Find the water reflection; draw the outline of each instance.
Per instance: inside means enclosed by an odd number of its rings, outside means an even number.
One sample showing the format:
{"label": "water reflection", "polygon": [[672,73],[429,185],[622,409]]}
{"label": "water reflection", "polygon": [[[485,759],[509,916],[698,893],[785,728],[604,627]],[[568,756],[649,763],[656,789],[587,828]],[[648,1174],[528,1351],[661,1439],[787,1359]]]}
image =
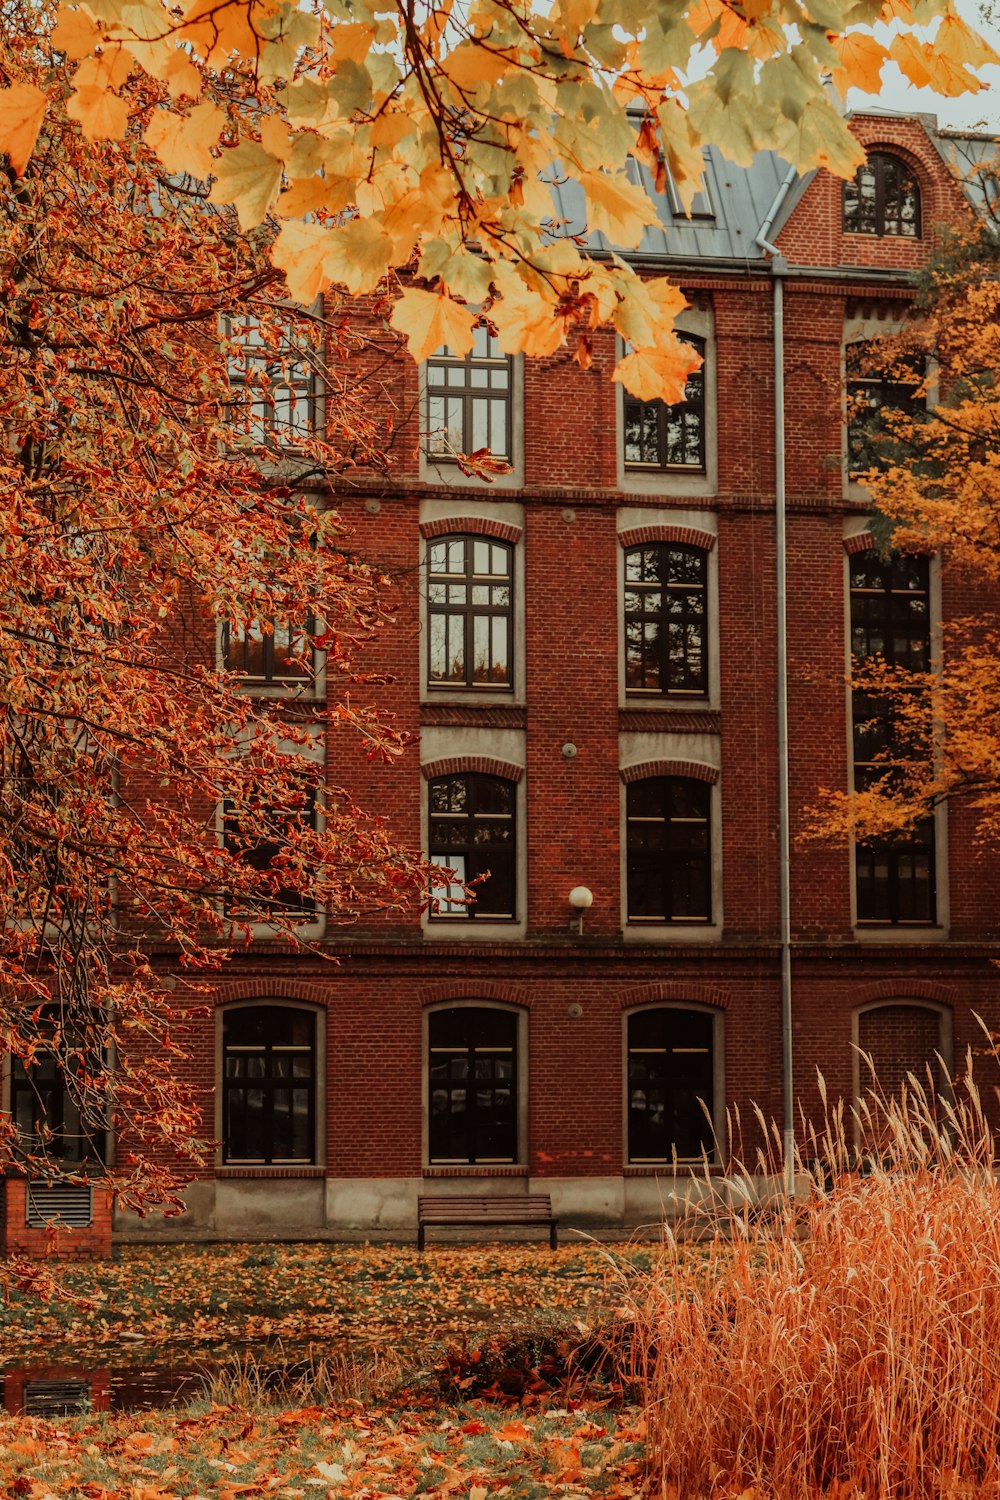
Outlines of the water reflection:
{"label": "water reflection", "polygon": [[206,1363],[197,1365],[157,1365],[92,1368],[73,1366],[21,1366],[3,1371],[3,1408],[9,1414],[48,1418],[58,1418],[95,1412],[158,1408],[184,1404],[204,1395],[206,1382],[217,1366]]}

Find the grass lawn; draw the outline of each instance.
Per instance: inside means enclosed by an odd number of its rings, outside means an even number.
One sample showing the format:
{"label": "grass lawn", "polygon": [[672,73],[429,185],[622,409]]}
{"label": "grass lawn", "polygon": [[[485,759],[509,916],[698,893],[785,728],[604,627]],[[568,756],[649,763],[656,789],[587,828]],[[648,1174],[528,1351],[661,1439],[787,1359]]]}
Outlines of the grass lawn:
{"label": "grass lawn", "polygon": [[0,1344],[4,1364],[99,1366],[188,1359],[222,1366],[207,1400],[182,1410],[48,1419],[9,1417],[0,1421],[0,1494],[13,1500],[193,1500],[234,1500],[241,1496],[378,1497],[453,1494],[472,1500],[503,1494],[514,1500],[589,1494],[632,1496],[642,1487],[642,1423],[588,1332],[606,1324],[614,1304],[613,1261],[646,1261],[642,1247],[570,1246],[553,1253],[541,1245],[432,1247],[421,1257],[411,1248],[317,1245],[122,1248],[111,1263],[65,1268],[67,1298],[42,1304],[14,1292],[0,1311]]}

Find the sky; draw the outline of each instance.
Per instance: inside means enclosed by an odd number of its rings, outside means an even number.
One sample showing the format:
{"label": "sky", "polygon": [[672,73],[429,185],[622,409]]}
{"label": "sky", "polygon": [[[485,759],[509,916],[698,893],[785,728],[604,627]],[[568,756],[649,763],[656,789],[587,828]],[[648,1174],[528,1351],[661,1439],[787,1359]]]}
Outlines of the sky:
{"label": "sky", "polygon": [[[846,103],[848,110],[857,111],[873,105],[903,112],[922,112],[936,115],[939,126],[961,130],[980,130],[1000,136],[1000,66],[987,66],[978,71],[985,86],[980,92],[951,99],[943,98],[930,90],[916,88],[903,77],[895,63],[889,62],[883,68],[883,88],[879,95],[866,94],[856,88],[849,91]],[[995,49],[1000,53],[1000,28],[985,23],[975,4],[959,0],[958,11],[968,23],[978,30]]]}

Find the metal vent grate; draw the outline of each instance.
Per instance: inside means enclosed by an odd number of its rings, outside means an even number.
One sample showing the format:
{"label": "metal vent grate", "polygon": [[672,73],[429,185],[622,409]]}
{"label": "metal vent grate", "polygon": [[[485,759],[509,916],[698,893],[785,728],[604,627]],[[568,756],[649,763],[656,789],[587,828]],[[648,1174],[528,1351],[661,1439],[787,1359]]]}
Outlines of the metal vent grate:
{"label": "metal vent grate", "polygon": [[22,1414],[31,1416],[52,1417],[85,1414],[91,1410],[92,1396],[90,1383],[85,1380],[37,1380],[24,1384]]}
{"label": "metal vent grate", "polygon": [[26,1222],[29,1227],[42,1227],[55,1222],[70,1228],[88,1227],[92,1221],[92,1190],[90,1184],[36,1184],[28,1183],[26,1199]]}

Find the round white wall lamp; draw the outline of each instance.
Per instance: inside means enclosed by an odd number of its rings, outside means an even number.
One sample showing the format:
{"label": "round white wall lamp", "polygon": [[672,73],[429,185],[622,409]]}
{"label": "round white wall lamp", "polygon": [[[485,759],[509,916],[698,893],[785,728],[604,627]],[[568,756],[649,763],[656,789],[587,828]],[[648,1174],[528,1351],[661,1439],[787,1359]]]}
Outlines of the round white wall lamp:
{"label": "round white wall lamp", "polygon": [[593,904],[593,894],[590,889],[582,885],[573,888],[568,895],[568,903],[575,914],[570,923],[570,930],[582,936],[584,914]]}

